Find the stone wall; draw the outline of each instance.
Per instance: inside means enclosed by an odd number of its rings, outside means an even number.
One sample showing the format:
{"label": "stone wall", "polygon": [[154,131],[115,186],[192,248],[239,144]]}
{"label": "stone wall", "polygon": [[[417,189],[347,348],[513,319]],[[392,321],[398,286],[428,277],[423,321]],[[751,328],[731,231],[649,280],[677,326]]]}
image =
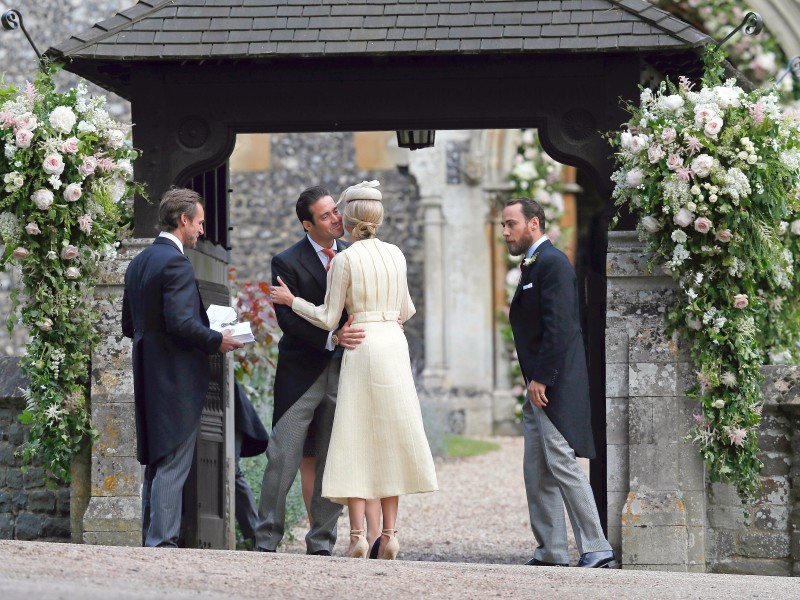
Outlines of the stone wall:
{"label": "stone wall", "polygon": [[744,509],[732,485],[708,482],[698,449],[683,440],[691,427],[695,403],[683,395],[693,381],[692,370],[680,336],[666,337],[663,325],[664,310],[675,298],[675,284],[662,273],[646,274],[647,256],[643,254],[643,245],[633,232],[610,232],[607,265],[608,284],[606,345],[607,377],[608,504],[609,539],[628,569],[699,571],[767,575],[800,575],[800,366],[765,366],[762,390],[765,406],[759,433],[760,457],[765,465],[761,477],[763,489],[749,509],[750,519],[745,521]]}
{"label": "stone wall", "polygon": [[17,359],[0,357],[0,539],[38,540],[43,541],[70,541],[70,490],[68,484],[52,488],[45,486],[43,469],[33,464],[23,473],[21,469],[22,460],[14,455],[25,441],[26,430],[17,417],[26,405],[19,389],[26,386],[20,375]]}
{"label": "stone wall", "polygon": [[766,403],[758,436],[764,468],[761,474],[762,489],[753,504],[749,506],[749,520],[745,520],[742,507],[732,486],[718,483],[711,484],[708,509],[709,541],[709,570],[714,572],[768,575],[800,576],[800,366],[768,366],[761,369],[766,377],[761,389]]}

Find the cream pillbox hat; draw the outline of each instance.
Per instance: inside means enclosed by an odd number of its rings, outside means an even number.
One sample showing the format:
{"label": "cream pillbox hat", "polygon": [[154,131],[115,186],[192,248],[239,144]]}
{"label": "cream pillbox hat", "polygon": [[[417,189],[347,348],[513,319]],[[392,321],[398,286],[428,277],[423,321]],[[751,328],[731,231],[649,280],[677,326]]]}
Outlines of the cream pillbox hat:
{"label": "cream pillbox hat", "polygon": [[342,192],[337,203],[346,202],[357,199],[380,200],[382,199],[382,194],[377,188],[380,184],[378,180],[374,180],[370,181],[363,181],[360,183],[349,187]]}

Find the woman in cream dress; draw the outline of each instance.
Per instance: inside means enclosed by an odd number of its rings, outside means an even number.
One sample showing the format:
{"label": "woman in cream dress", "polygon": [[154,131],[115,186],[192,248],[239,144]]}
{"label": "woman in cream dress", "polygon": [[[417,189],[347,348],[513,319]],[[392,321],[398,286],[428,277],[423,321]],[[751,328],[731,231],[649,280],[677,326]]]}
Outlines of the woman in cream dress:
{"label": "woman in cream dress", "polygon": [[400,324],[416,314],[408,289],[405,257],[397,247],[377,239],[375,233],[383,218],[383,206],[377,180],[348,188],[339,200],[344,200],[344,224],[354,243],[332,259],[328,274],[325,304],[317,306],[293,295],[279,278],[280,287],[273,287],[272,297],[274,302],[291,306],[293,311],[315,325],[329,331],[334,329],[344,308],[366,335],[362,343],[352,350],[345,350],[340,376],[336,411],[322,486],[322,496],[348,506],[351,526],[350,556],[364,557],[369,549],[363,530],[365,499],[380,498],[383,515],[383,531],[372,550],[379,558],[394,559],[399,548],[396,536],[398,495],[438,490],[433,460],[424,430],[419,403],[411,371],[407,340]]}

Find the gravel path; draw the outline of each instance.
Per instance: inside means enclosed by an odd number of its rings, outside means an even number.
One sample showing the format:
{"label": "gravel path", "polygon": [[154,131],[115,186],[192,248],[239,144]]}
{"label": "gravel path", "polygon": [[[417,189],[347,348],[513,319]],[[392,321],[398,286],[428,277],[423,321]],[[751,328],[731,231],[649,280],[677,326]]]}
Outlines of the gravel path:
{"label": "gravel path", "polygon": [[[372,599],[385,597],[434,599],[510,597],[562,600],[570,598],[616,600],[768,598],[800,598],[800,579],[786,578],[612,570],[590,570],[521,566],[532,554],[534,543],[529,527],[521,471],[522,439],[500,437],[501,450],[476,457],[437,464],[441,492],[403,498],[399,520],[402,560],[382,561],[305,556],[302,538],[306,530],[298,528],[298,540],[289,543],[276,554],[228,551],[132,548],[12,541],[0,541],[0,596],[1,600],[58,599],[103,600],[189,600],[257,599],[328,598]],[[347,520],[342,518],[337,555],[346,547]]]}
{"label": "gravel path", "polygon": [[[499,444],[501,449],[473,457],[437,462],[438,492],[405,496],[400,499],[398,522],[398,538],[401,545],[400,560],[510,564],[522,564],[532,556],[535,545],[530,526],[522,472],[523,437],[493,437],[486,440]],[[285,543],[281,551],[292,553],[305,553],[304,537],[308,526],[306,520],[292,531],[296,539]],[[349,524],[346,510],[339,522],[335,556],[345,556],[348,542]],[[578,561],[578,553],[570,530],[570,547],[573,563]]]}

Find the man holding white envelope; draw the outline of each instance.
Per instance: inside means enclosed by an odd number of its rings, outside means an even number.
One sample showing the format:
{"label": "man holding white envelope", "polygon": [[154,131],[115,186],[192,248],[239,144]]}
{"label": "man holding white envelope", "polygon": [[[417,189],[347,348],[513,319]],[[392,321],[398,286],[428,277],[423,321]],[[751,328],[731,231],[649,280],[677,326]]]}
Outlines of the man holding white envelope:
{"label": "man holding white envelope", "polygon": [[545,234],[545,216],[542,207],[533,200],[522,198],[509,201],[502,213],[503,235],[510,253],[515,256],[524,255],[519,285],[511,302],[509,316],[520,366],[526,381],[528,399],[523,408],[525,446],[523,467],[532,530],[539,544],[528,566],[569,566],[564,504],[567,508],[581,556],[578,567],[611,568],[619,566],[613,552],[603,533],[590,485],[575,457],[595,458],[595,451],[591,427],[588,375],[580,321],[576,275],[566,256],[552,244]]}

